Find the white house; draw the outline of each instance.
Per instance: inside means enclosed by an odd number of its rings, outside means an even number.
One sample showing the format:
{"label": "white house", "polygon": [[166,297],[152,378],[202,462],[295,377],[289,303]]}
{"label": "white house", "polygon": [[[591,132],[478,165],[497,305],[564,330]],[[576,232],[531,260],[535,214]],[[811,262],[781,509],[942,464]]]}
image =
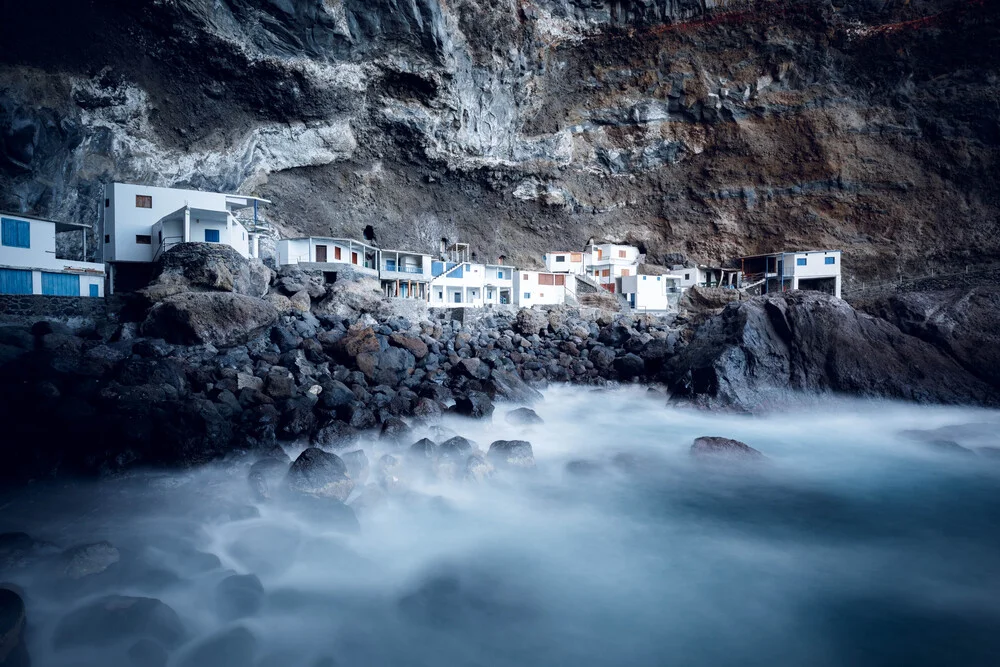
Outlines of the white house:
{"label": "white house", "polygon": [[445,249],[442,241],[442,259],[432,261],[432,279],[430,285],[429,303],[431,307],[481,307],[489,305],[513,305],[515,302],[513,294],[514,284],[514,267],[499,263],[478,263],[470,260],[472,256],[468,244],[456,243]]}
{"label": "white house", "polygon": [[742,284],[742,272],[739,268],[699,265],[695,267],[683,267],[670,270],[667,274],[678,278],[681,289],[687,289],[694,286],[711,287],[723,287],[740,288]]}
{"label": "white house", "polygon": [[545,253],[544,258],[545,267],[548,272],[557,273],[584,274],[586,269],[584,261],[584,253],[580,252],[563,251]]}
{"label": "white house", "polygon": [[259,236],[263,227],[258,215],[258,204],[270,202],[256,197],[119,183],[106,185],[100,213],[103,242],[103,257],[108,266],[110,284],[113,292],[116,285],[128,289],[141,284],[150,271],[147,265],[172,246],[184,242],[224,243],[232,246],[244,257],[259,256]]}
{"label": "white house", "polygon": [[668,311],[675,310],[681,291],[681,278],[676,275],[648,275],[626,276],[621,278],[621,291],[628,301],[632,309],[638,311]]}
{"label": "white house", "polygon": [[637,275],[641,260],[639,249],[633,246],[614,244],[589,244],[584,253],[585,272],[606,289],[612,292],[616,290],[617,278]]}
{"label": "white house", "polygon": [[350,266],[360,274],[378,277],[380,250],[374,246],[351,239],[324,237],[302,237],[291,239],[282,239],[277,244],[277,261],[279,265],[299,264],[306,268],[333,272],[337,271],[338,266]]}
{"label": "white house", "polygon": [[[40,294],[62,296],[102,297],[104,293],[105,268],[103,264],[82,261],[86,254],[86,233],[89,226],[76,223],[64,223],[13,214],[3,214],[0,218],[0,294]],[[82,252],[74,258],[66,257],[57,249],[56,232],[79,232],[83,237]]]}
{"label": "white house", "polygon": [[563,273],[533,271],[515,270],[514,275],[514,292],[517,305],[521,307],[530,307],[536,305],[558,305],[565,304],[576,279]]}
{"label": "white house", "polygon": [[760,284],[762,293],[791,290],[813,290],[825,292],[841,298],[841,250],[812,250],[776,253],[741,258],[739,262],[743,276],[743,284],[749,286]]}
{"label": "white house", "polygon": [[399,250],[381,250],[379,269],[381,286],[387,297],[429,301],[429,285],[432,278],[432,257],[428,254]]}

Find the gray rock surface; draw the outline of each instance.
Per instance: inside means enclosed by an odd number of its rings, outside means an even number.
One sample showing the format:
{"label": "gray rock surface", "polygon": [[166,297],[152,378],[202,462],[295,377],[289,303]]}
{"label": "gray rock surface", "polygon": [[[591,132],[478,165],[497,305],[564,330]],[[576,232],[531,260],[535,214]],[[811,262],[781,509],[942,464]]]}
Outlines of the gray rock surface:
{"label": "gray rock surface", "polygon": [[100,599],[70,612],[59,621],[53,633],[53,645],[58,650],[81,646],[103,646],[129,639],[150,638],[168,647],[174,647],[180,644],[186,633],[179,617],[173,609],[157,599],[112,595]]}
{"label": "gray rock surface", "polygon": [[271,271],[258,260],[244,258],[231,246],[224,244],[202,243],[181,243],[171,248],[158,259],[153,280],[144,293],[157,301],[172,294],[189,291],[209,291],[230,292],[260,298],[266,294],[271,280]]}
{"label": "gray rock surface", "polygon": [[299,493],[334,499],[344,503],[356,484],[349,476],[347,466],[341,458],[334,454],[312,447],[303,451],[289,469],[286,479],[286,484],[289,489]]}
{"label": "gray rock surface", "polygon": [[152,307],[141,327],[142,335],[162,338],[170,342],[188,345],[207,344],[225,347],[244,344],[264,332],[277,321],[278,313],[268,301],[234,293],[202,293],[186,292],[167,297]]}

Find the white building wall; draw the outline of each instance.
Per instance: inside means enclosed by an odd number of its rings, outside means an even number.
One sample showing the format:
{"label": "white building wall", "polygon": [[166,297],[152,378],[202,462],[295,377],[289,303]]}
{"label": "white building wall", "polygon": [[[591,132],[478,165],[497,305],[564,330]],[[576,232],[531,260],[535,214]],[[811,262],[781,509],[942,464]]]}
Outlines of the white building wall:
{"label": "white building wall", "polygon": [[42,294],[42,272],[78,275],[80,280],[80,296],[90,296],[89,285],[98,284],[98,296],[104,296],[104,264],[56,258],[56,225],[52,222],[30,219],[13,215],[4,215],[3,218],[29,223],[29,248],[0,245],[0,268],[32,270],[32,286],[34,294]]}
{"label": "white building wall", "polygon": [[[841,298],[841,251],[816,251],[811,252],[788,253],[784,255],[785,274],[792,276],[792,289],[800,289],[800,280],[818,278],[835,278],[835,296]],[[826,264],[827,258],[834,259],[833,264]],[[805,259],[805,265],[800,265],[799,261]]]}
{"label": "white building wall", "polygon": [[701,283],[702,279],[701,273],[697,267],[691,268],[674,269],[668,272],[668,275],[674,276],[678,278],[678,284],[681,289],[687,289]]}
{"label": "white building wall", "polygon": [[[529,307],[537,305],[560,305],[566,303],[566,285],[540,285],[539,277],[543,272],[520,270],[515,273],[515,294],[516,304],[521,307]],[[550,276],[552,272],[544,272]]]}
{"label": "white building wall", "polygon": [[[229,212],[226,194],[169,188],[153,187],[130,184],[113,183],[106,186],[105,191],[103,232],[107,240],[104,244],[104,261],[137,262],[151,262],[153,258],[153,244],[141,244],[136,241],[136,235],[151,236],[153,225],[162,218],[186,206],[220,212]],[[151,208],[137,207],[137,196],[151,196]],[[249,256],[249,239],[245,238],[240,246],[233,246],[245,256]],[[192,228],[191,241],[204,241],[203,235],[198,238]],[[234,222],[247,238],[246,230],[233,218]]]}
{"label": "white building wall", "polygon": [[679,285],[679,281],[673,276],[654,276],[643,275],[626,277],[621,278],[622,292],[636,311],[664,311],[673,310],[670,294],[675,293],[671,290]]}
{"label": "white building wall", "polygon": [[[557,273],[564,273],[581,274],[585,272],[584,253],[578,252],[551,252],[545,254],[544,259],[546,271]],[[572,261],[574,255],[578,256],[578,261]]]}

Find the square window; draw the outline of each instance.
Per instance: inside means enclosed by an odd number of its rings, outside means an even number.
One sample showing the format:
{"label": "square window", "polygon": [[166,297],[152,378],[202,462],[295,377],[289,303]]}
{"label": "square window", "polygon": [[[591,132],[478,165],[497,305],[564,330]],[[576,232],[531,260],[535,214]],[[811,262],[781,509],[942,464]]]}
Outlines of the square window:
{"label": "square window", "polygon": [[136,244],[145,245],[151,245],[152,239],[151,235],[136,235],[135,240],[136,238]]}
{"label": "square window", "polygon": [[807,258],[797,258],[796,261],[796,265],[799,266],[806,266],[807,264]]}
{"label": "square window", "polygon": [[627,255],[626,251],[622,250],[621,249],[618,253],[619,258],[625,258],[628,256]]}
{"label": "square window", "polygon": [[690,278],[690,274],[687,273],[683,275],[685,280],[689,280]]}
{"label": "square window", "polygon": [[152,197],[145,195],[136,195],[136,207],[141,208],[152,209]]}
{"label": "square window", "polygon": [[214,243],[220,243],[220,231],[212,229],[206,229],[204,232],[205,242]]}
{"label": "square window", "polygon": [[3,218],[1,223],[2,227],[2,246],[25,248],[30,248],[30,223],[26,221]]}
{"label": "square window", "polygon": [[837,262],[835,257],[826,257],[825,260],[825,264],[828,265],[833,265]]}
{"label": "square window", "polygon": [[557,263],[566,261],[566,257],[562,255],[559,255],[558,257],[557,255],[555,260]]}
{"label": "square window", "polygon": [[647,276],[643,275],[645,276],[642,276],[643,281],[647,280]]}
{"label": "square window", "polygon": [[524,298],[526,299],[530,299],[531,297],[531,296],[530,292],[525,292],[524,294]]}

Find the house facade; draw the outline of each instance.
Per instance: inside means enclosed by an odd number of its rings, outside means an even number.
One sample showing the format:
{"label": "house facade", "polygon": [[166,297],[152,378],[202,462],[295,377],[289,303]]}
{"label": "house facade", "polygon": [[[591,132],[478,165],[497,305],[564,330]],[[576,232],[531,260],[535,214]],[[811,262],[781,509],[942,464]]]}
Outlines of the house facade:
{"label": "house facade", "polygon": [[380,250],[380,282],[385,295],[391,298],[413,299],[428,301],[430,293],[429,287],[432,277],[432,255],[400,250]]}
{"label": "house facade", "polygon": [[580,252],[564,251],[557,251],[544,254],[544,260],[546,271],[554,273],[584,274],[586,267],[584,261],[584,253]]}
{"label": "house facade", "polygon": [[614,244],[590,244],[584,253],[585,274],[592,278],[605,289],[615,293],[619,278],[637,275],[640,262],[640,256],[639,249],[633,246]]}
{"label": "house facade", "polygon": [[671,311],[676,310],[682,290],[680,277],[673,275],[649,275],[627,276],[621,278],[621,291],[628,301],[632,309],[636,311]]}
{"label": "house facade", "polygon": [[141,284],[151,271],[148,266],[172,246],[184,242],[224,243],[231,246],[245,258],[258,256],[261,227],[258,215],[259,204],[270,202],[255,197],[120,183],[106,185],[100,214],[103,257],[108,266],[108,282],[112,292],[116,286],[127,290]]}
{"label": "house facade", "polygon": [[743,283],[749,285],[760,285],[762,293],[792,290],[815,290],[841,297],[841,250],[810,250],[786,252],[740,258],[739,262],[743,276]]}
{"label": "house facade", "polygon": [[563,273],[534,271],[514,270],[514,292],[517,305],[524,308],[539,305],[561,305],[567,303],[567,297],[575,281],[575,277]]}
{"label": "house facade", "polygon": [[378,277],[379,273],[380,250],[374,246],[350,239],[326,237],[302,237],[291,239],[282,239],[277,244],[277,261],[279,265],[293,265],[298,264],[307,269],[321,270],[325,272],[336,272],[339,267],[350,267],[363,275]]}
{"label": "house facade", "polygon": [[[64,223],[13,214],[2,214],[0,218],[0,294],[40,294],[58,296],[104,297],[105,264],[82,261],[86,255],[86,239],[87,225],[72,223]],[[71,253],[67,256],[57,248],[57,233],[79,232],[83,239],[81,253]]]}
{"label": "house facade", "polygon": [[481,307],[489,305],[514,305],[514,267],[497,264],[482,264],[471,262],[449,262],[442,260],[436,260],[432,262],[432,277],[429,302],[431,307]]}

